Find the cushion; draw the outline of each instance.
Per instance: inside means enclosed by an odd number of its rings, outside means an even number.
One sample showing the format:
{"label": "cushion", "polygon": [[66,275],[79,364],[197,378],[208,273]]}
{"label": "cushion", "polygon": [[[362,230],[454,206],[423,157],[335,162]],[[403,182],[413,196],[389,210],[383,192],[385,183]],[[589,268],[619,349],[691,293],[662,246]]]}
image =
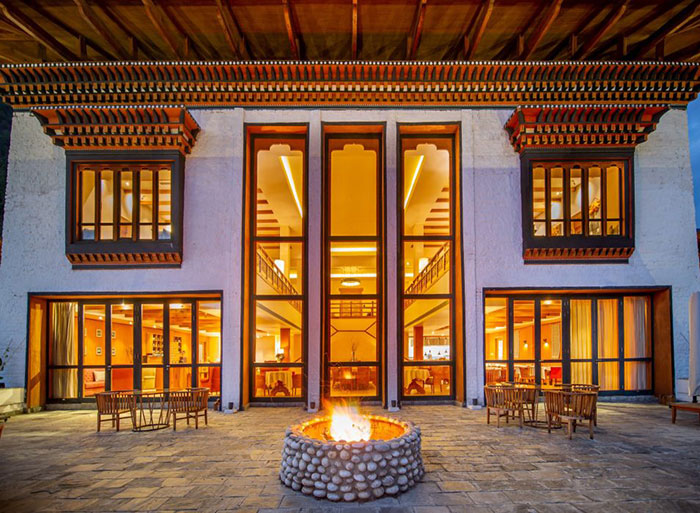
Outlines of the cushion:
{"label": "cushion", "polygon": [[83,378],[84,382],[91,382],[95,381],[94,371],[86,369],[85,368]]}
{"label": "cushion", "polygon": [[104,382],[105,380],[105,370],[95,370],[94,372],[93,370],[94,379],[95,381],[100,382]]}

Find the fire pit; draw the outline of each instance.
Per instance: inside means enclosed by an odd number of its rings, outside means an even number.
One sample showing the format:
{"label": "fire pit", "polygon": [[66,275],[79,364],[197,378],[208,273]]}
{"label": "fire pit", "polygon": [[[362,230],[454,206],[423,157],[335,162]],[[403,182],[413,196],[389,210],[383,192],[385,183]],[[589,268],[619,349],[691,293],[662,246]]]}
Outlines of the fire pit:
{"label": "fire pit", "polygon": [[353,408],[336,408],[332,415],[313,419],[287,429],[282,456],[280,479],[287,486],[308,495],[333,501],[343,501],[370,500],[406,491],[422,478],[424,470],[421,454],[421,430],[410,423],[379,416],[358,414]]}

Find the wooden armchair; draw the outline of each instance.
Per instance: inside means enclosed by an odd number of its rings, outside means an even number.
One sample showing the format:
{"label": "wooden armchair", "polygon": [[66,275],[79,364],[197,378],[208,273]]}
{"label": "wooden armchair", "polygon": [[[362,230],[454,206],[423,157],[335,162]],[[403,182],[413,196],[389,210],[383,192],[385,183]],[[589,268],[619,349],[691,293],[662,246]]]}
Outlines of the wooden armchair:
{"label": "wooden armchair", "polygon": [[487,413],[487,424],[490,424],[491,411],[495,411],[497,418],[497,427],[500,427],[500,418],[505,416],[507,424],[511,415],[514,417],[517,415],[519,419],[519,425],[522,429],[524,421],[524,391],[520,388],[488,385],[484,387],[486,399]]}
{"label": "wooden armchair", "polygon": [[[111,422],[112,426],[116,428],[116,432],[120,430],[120,420],[124,418],[128,418],[132,420],[132,430],[134,426],[132,413],[134,409],[134,396],[129,392],[113,392],[102,392],[95,394],[97,406],[97,432],[100,432],[102,422]],[[108,417],[103,420],[103,416]]]}
{"label": "wooden armchair", "polygon": [[195,425],[195,429],[198,429],[198,422],[200,417],[204,416],[205,425],[208,425],[208,420],[207,413],[209,390],[208,388],[193,388],[186,391],[181,391],[171,392],[169,397],[170,403],[170,411],[173,421],[173,429],[175,432],[178,418],[185,418],[188,426],[190,422],[190,419],[194,419]]}
{"label": "wooden armchair", "polygon": [[566,423],[568,438],[572,440],[572,435],[575,431],[577,423],[581,423],[588,422],[590,439],[594,439],[593,430],[593,425],[597,399],[597,393],[591,392],[548,390],[545,393],[545,406],[548,428],[548,432],[551,432],[551,428],[555,423],[560,425]]}
{"label": "wooden armchair", "polygon": [[[575,392],[592,392],[597,395],[599,391],[600,387],[599,385],[587,384],[571,384],[571,390]],[[597,426],[597,399],[594,406],[593,419],[594,426]]]}

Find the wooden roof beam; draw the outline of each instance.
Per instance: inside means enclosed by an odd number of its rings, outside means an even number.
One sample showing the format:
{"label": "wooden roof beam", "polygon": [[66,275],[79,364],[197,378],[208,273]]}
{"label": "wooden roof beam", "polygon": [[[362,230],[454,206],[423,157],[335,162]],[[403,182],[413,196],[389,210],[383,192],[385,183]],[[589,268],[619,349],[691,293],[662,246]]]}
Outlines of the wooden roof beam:
{"label": "wooden roof beam", "polygon": [[586,59],[593,49],[599,42],[619,21],[625,13],[629,4],[629,0],[625,0],[622,4],[619,5],[611,11],[594,35],[581,47],[579,51],[574,54],[574,58],[578,60]]}
{"label": "wooden roof beam", "polygon": [[244,36],[240,31],[233,15],[230,11],[227,5],[225,5],[223,0],[215,0],[218,10],[217,16],[224,32],[229,46],[238,59],[251,60]]}
{"label": "wooden roof beam", "polygon": [[34,39],[52,51],[68,61],[75,61],[79,60],[77,55],[59,42],[35,22],[20,11],[7,5],[4,1],[0,3],[0,12],[7,18]]}
{"label": "wooden roof beam", "polygon": [[300,60],[299,41],[295,27],[291,9],[290,0],[282,0],[285,24],[290,46],[291,53],[294,60]]}
{"label": "wooden roof beam", "polygon": [[519,55],[521,60],[527,60],[529,59],[539,43],[549,29],[559,13],[563,0],[554,0],[551,3],[544,16],[528,40],[523,52]]}
{"label": "wooden roof beam", "polygon": [[407,60],[414,60],[421,38],[427,4],[427,0],[418,0],[418,3],[412,31],[407,40]]}
{"label": "wooden roof beam", "polygon": [[465,60],[471,60],[474,55],[482,37],[492,13],[494,5],[494,0],[485,0],[481,3],[477,17],[478,20],[474,34],[470,41],[468,38],[468,33],[465,34],[464,39],[464,54]]}
{"label": "wooden roof beam", "polygon": [[634,60],[642,58],[647,52],[655,48],[668,36],[682,27],[691,20],[695,11],[700,4],[700,0],[693,0],[684,8],[658,29],[648,38],[637,45],[626,57],[627,59]]}
{"label": "wooden roof beam", "polygon": [[92,28],[97,33],[101,36],[118,56],[123,60],[128,60],[129,56],[109,30],[92,9],[91,9],[86,0],[74,0],[75,3],[81,16]]}
{"label": "wooden roof beam", "polygon": [[144,6],[148,17],[161,37],[166,43],[172,53],[179,59],[183,59],[183,53],[178,49],[178,45],[164,24],[162,17],[162,10],[156,5],[153,0],[141,0]]}
{"label": "wooden roof beam", "polygon": [[358,51],[358,25],[359,19],[358,4],[358,0],[353,0],[352,5],[352,57],[351,55],[352,60],[356,60]]}
{"label": "wooden roof beam", "polygon": [[130,58],[134,60],[138,60],[138,50],[141,50],[146,57],[151,60],[157,60],[156,56],[158,55],[159,50],[155,48],[150,44],[145,44],[145,42],[138,39],[131,30],[108,4],[102,4],[101,8],[106,14],[128,38],[131,50],[131,54]]}

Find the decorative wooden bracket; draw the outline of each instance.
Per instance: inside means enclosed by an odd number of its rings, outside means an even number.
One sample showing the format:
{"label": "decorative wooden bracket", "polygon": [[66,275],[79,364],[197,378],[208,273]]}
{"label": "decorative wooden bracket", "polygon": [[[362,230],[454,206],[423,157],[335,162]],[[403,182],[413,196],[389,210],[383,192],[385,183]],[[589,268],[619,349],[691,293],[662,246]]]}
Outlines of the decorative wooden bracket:
{"label": "decorative wooden bracket", "polygon": [[178,150],[184,155],[190,153],[200,128],[186,108],[182,107],[138,106],[112,107],[82,106],[81,107],[37,108],[32,111],[42,124],[45,133],[50,136],[55,144],[69,150]]}
{"label": "decorative wooden bracket", "polygon": [[577,147],[633,147],[645,141],[650,133],[654,131],[661,116],[669,109],[665,106],[624,106],[620,105],[610,106],[574,105],[562,106],[517,107],[503,128],[508,132],[511,144],[518,153],[528,149],[559,149]]}

